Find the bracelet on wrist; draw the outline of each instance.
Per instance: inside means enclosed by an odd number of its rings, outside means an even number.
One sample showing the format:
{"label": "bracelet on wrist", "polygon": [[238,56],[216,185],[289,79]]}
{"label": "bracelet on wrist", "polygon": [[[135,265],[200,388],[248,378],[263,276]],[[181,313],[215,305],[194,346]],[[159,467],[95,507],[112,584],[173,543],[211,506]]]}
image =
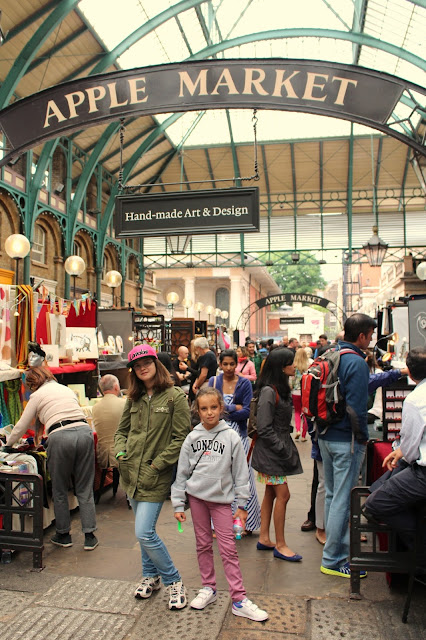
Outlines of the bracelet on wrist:
{"label": "bracelet on wrist", "polygon": [[116,457],[117,460],[118,458],[126,455],[126,452],[122,451],[121,451],[117,453],[115,457]]}

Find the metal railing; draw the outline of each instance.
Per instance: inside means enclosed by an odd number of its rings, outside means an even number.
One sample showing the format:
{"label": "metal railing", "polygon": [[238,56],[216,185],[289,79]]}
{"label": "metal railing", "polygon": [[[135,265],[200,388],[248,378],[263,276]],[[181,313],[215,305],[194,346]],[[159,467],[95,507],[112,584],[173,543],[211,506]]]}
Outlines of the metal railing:
{"label": "metal railing", "polygon": [[43,481],[41,475],[11,472],[0,472],[0,550],[11,550],[28,551],[33,553],[33,569],[42,570],[43,534]]}

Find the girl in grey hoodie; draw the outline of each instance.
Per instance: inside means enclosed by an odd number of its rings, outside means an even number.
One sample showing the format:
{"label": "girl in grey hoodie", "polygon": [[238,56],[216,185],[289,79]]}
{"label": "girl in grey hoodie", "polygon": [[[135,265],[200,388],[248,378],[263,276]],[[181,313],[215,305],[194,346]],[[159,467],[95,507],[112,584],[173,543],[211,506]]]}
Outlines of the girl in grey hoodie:
{"label": "girl in grey hoodie", "polygon": [[246,504],[250,494],[247,462],[240,437],[221,417],[224,407],[223,398],[217,389],[209,387],[200,390],[196,398],[196,407],[201,421],[186,438],[181,449],[176,479],[172,486],[171,497],[176,519],[185,523],[186,517],[184,509],[187,494],[189,501],[195,533],[197,554],[203,587],[190,605],[194,609],[203,609],[217,599],[215,572],[214,568],[211,520],[215,529],[218,546],[229,587],[232,600],[232,614],[258,621],[265,621],[269,615],[248,599],[243,584],[233,530],[233,518],[231,505],[235,497],[239,503],[235,516],[245,523],[247,516]]}

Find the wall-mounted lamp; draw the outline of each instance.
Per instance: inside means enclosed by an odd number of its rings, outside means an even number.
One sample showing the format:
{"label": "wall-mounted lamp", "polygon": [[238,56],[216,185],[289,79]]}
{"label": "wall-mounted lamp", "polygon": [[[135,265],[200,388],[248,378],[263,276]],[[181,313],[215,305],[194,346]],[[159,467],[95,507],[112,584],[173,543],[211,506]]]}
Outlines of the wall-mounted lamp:
{"label": "wall-mounted lamp", "polygon": [[114,297],[115,299],[115,288],[121,285],[122,281],[122,277],[121,273],[115,270],[110,270],[112,271],[107,272],[105,276],[105,281],[108,287],[112,288],[112,306],[115,307]]}
{"label": "wall-mounted lamp", "polygon": [[184,298],[182,302],[183,305],[186,310],[186,317],[188,317],[189,311],[193,304],[193,300]]}
{"label": "wall-mounted lamp", "polygon": [[293,263],[293,264],[297,264],[300,260],[300,255],[297,251],[291,253],[291,259]]}
{"label": "wall-mounted lamp", "polygon": [[86,266],[84,260],[79,255],[73,255],[68,257],[65,261],[64,266],[65,270],[69,275],[73,277],[73,290],[74,300],[76,297],[76,278],[82,274],[85,270]]}
{"label": "wall-mounted lamp", "polygon": [[176,305],[179,301],[179,296],[176,292],[172,291],[167,294],[166,299],[171,309],[171,318],[173,318],[174,310],[174,305]]}
{"label": "wall-mounted lamp", "polygon": [[204,308],[204,304],[201,302],[197,302],[195,305],[195,311],[199,312],[198,313],[198,320],[200,320],[200,315],[202,310],[203,312]]}
{"label": "wall-mounted lamp", "polygon": [[13,258],[16,262],[16,266],[15,283],[17,286],[19,283],[19,261],[27,256],[30,250],[30,243],[27,237],[21,234],[12,234],[6,239],[5,244],[5,250],[9,257]]}
{"label": "wall-mounted lamp", "polygon": [[221,311],[220,317],[224,320],[227,320],[229,316],[229,315],[228,311],[224,310],[225,311]]}

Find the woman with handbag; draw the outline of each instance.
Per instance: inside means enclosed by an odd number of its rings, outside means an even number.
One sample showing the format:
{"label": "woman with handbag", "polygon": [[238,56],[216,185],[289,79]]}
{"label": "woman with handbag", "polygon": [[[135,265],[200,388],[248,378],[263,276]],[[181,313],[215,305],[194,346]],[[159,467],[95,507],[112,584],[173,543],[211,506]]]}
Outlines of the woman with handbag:
{"label": "woman with handbag", "polygon": [[141,546],[143,577],[134,594],[136,598],[148,598],[161,587],[161,578],[169,590],[169,609],[181,609],[187,605],[186,590],[166,548],[155,529],[162,506],[169,494],[174,465],[178,459],[182,444],[190,430],[190,419],[188,403],[182,390],[174,386],[170,374],[158,359],[156,351],[148,345],[142,344],[129,351],[128,358],[130,367],[128,397],[115,437],[115,455],[119,462],[120,481],[127,494],[135,516],[135,533]]}
{"label": "woman with handbag", "polygon": [[[263,551],[272,551],[275,558],[295,562],[302,560],[302,556],[292,551],[287,545],[284,533],[286,509],[290,496],[286,476],[299,474],[303,472],[298,452],[291,435],[293,429],[291,425],[292,406],[289,376],[294,375],[294,352],[286,348],[277,348],[272,351],[266,359],[257,383],[258,404],[257,411],[257,436],[252,458],[252,467],[258,471],[258,480],[266,485],[264,497],[261,508],[261,527],[257,549]],[[273,512],[276,543],[271,542],[269,532]]]}
{"label": "woman with handbag", "polygon": [[[236,373],[237,361],[237,355],[234,350],[228,349],[220,353],[219,360],[222,373],[209,379],[209,386],[217,388],[223,397],[225,405],[225,411],[224,418],[228,425],[237,432],[241,439],[246,456],[248,455],[250,444],[247,432],[247,421],[250,411],[250,402],[253,394],[251,383],[240,374]],[[260,527],[260,509],[253,472],[249,463],[250,498],[248,502],[248,515],[245,527],[245,533],[250,535],[255,530]],[[234,514],[237,507],[235,500],[232,506]]]}
{"label": "woman with handbag", "polygon": [[247,348],[245,347],[237,347],[236,351],[238,359],[238,363],[236,368],[236,372],[246,378],[254,385],[257,378],[256,370],[254,363],[250,360]]}

